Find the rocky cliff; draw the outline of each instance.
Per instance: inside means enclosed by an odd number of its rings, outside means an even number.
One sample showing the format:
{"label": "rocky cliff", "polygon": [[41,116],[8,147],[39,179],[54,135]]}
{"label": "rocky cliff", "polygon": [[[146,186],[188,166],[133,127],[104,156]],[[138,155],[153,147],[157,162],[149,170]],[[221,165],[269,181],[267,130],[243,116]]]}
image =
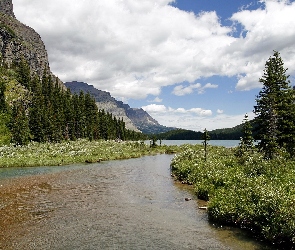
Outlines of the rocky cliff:
{"label": "rocky cliff", "polygon": [[15,18],[14,12],[13,11],[13,7],[12,0],[0,0],[0,12],[7,15],[12,17]]}
{"label": "rocky cliff", "polygon": [[[49,65],[47,52],[44,44],[39,34],[33,29],[20,22],[16,19],[13,11],[13,7],[12,0],[0,0],[0,47],[1,63],[6,64],[9,68],[13,62],[18,62],[23,59],[27,61],[30,67],[32,73],[42,76],[44,71],[50,73],[55,80],[56,77],[51,73]],[[60,84],[63,83],[59,80]]]}
{"label": "rocky cliff", "polygon": [[135,131],[140,132],[130,119],[128,118],[124,109],[117,106],[115,98],[111,97],[110,93],[104,91],[98,90],[92,85],[89,85],[83,82],[79,82],[75,81],[73,82],[67,82],[66,81],[65,86],[70,89],[72,93],[77,93],[78,95],[80,91],[82,91],[86,93],[89,92],[95,99],[97,105],[99,109],[104,110],[107,112],[111,113],[116,117],[121,119],[122,118],[125,123],[126,127],[127,128]]}
{"label": "rocky cliff", "polygon": [[93,86],[83,82],[72,81],[74,82],[66,82],[65,85],[67,87],[74,93],[78,93],[82,91],[86,93],[89,92],[95,99],[97,105],[99,109],[103,109],[107,112],[111,113],[115,116],[123,119],[125,123],[127,128],[133,130],[142,132],[146,134],[159,133],[169,131],[173,129],[161,125],[147,113],[147,112],[140,108],[131,108],[129,105],[117,100],[111,96],[109,92],[102,91],[97,89]]}

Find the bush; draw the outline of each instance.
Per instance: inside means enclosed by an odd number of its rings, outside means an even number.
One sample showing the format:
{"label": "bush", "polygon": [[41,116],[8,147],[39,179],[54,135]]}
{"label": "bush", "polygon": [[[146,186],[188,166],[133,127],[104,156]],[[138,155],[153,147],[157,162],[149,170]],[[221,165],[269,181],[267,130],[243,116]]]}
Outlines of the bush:
{"label": "bush", "polygon": [[222,147],[210,147],[206,162],[204,161],[202,149],[196,145],[183,149],[184,151],[175,156],[171,163],[171,169],[176,178],[184,182],[189,182],[193,183],[198,197],[209,201],[208,204],[208,214],[209,218],[212,222],[240,227],[254,232],[264,239],[272,243],[280,244],[284,244],[288,246],[295,246],[295,162],[284,158],[283,154],[276,159],[270,161],[264,159],[262,155],[258,152],[254,151],[250,154],[244,155],[242,159],[236,156],[235,150]]}

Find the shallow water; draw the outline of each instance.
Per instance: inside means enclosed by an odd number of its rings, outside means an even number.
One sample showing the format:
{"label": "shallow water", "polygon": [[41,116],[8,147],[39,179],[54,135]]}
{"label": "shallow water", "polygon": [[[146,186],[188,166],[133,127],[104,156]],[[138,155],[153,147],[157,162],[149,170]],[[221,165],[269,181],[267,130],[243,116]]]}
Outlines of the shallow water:
{"label": "shallow water", "polygon": [[[205,204],[198,200],[187,186],[175,183],[170,176],[169,166],[172,155],[158,155],[135,159],[61,168],[54,168],[54,174],[59,176],[34,187],[34,189],[20,194],[18,209],[26,211],[29,215],[14,228],[15,232],[9,235],[9,244],[5,245],[7,249],[124,249],[245,249],[270,249],[249,238],[241,230],[216,228],[208,223],[206,211],[197,208]],[[38,167],[30,170],[38,175]],[[193,199],[189,201],[185,201],[186,196]],[[13,174],[10,169],[10,179]]]}

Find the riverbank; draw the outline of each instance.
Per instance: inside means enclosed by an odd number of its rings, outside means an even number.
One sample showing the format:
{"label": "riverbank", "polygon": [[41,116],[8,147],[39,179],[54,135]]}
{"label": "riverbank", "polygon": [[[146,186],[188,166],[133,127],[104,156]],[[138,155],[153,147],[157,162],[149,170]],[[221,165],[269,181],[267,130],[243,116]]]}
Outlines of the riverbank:
{"label": "riverbank", "polygon": [[231,149],[222,147],[209,147],[206,162],[204,159],[204,152],[201,146],[195,146],[189,146],[181,153],[175,156],[171,165],[172,172],[177,179],[187,183],[193,184],[198,197],[209,201],[208,204],[208,215],[210,220],[215,223],[239,227],[248,230],[262,239],[290,250],[295,244],[295,162],[291,160],[287,160],[283,157],[279,157],[274,160],[265,160],[262,155],[256,152],[236,158],[235,149]]}
{"label": "riverbank", "polygon": [[0,168],[11,167],[22,167],[45,166],[51,166],[66,165],[78,163],[91,163],[112,160],[136,158],[146,155],[148,155],[179,152],[180,148],[176,146],[167,146],[167,145],[152,147],[141,142],[123,141],[118,142],[101,140],[97,141],[89,141],[85,139],[63,142],[59,143],[39,143],[33,142],[26,146],[4,146],[0,147]]}

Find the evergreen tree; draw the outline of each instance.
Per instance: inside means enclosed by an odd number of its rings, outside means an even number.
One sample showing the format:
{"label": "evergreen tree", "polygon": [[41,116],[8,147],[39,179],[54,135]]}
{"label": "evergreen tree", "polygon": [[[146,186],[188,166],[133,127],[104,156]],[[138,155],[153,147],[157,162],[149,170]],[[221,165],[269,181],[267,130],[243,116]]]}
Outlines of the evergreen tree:
{"label": "evergreen tree", "polygon": [[17,81],[29,90],[30,90],[31,76],[29,64],[27,62],[23,57],[20,62],[16,63],[14,66],[16,69],[17,77]]}
{"label": "evergreen tree", "polygon": [[29,122],[28,117],[27,117],[24,103],[20,101],[18,101],[13,104],[11,120],[10,126],[12,135],[12,142],[19,145],[25,145],[29,143],[30,139],[30,135]]}
{"label": "evergreen tree", "polygon": [[206,128],[205,128],[204,132],[202,136],[203,141],[204,140],[203,142],[205,155],[204,154],[205,160],[206,162],[207,158],[207,149],[208,141],[210,140],[210,136]]}
{"label": "evergreen tree", "polygon": [[46,134],[44,126],[44,122],[45,118],[44,115],[45,105],[44,98],[42,94],[42,90],[40,80],[36,77],[35,77],[32,82],[33,97],[32,100],[31,106],[29,112],[29,125],[33,138],[34,141],[41,142],[45,142],[46,140]]}
{"label": "evergreen tree", "polygon": [[64,139],[69,140],[74,140],[76,139],[75,134],[76,136],[75,129],[75,116],[73,100],[72,95],[69,89],[67,91],[62,93],[62,97],[64,109],[64,117],[65,121],[64,122],[64,126],[63,133]]}
{"label": "evergreen tree", "polygon": [[2,78],[0,80],[0,113],[5,112],[6,112],[8,107],[7,108],[7,104],[5,98],[6,84]]}
{"label": "evergreen tree", "polygon": [[269,58],[265,65],[264,75],[259,80],[263,85],[263,87],[256,99],[257,104],[254,108],[254,112],[257,116],[258,132],[259,138],[261,141],[259,144],[260,149],[264,152],[266,158],[271,159],[275,157],[279,147],[286,147],[289,152],[291,148],[294,149],[294,136],[295,132],[294,115],[294,96],[293,91],[289,84],[290,82],[286,73],[287,69],[284,68],[284,65],[279,53],[275,51],[273,56]]}
{"label": "evergreen tree", "polygon": [[100,110],[99,113],[99,124],[100,138],[105,139],[103,140],[108,140],[108,129],[107,120],[107,116],[104,110]]}
{"label": "evergreen tree", "polygon": [[98,113],[98,109],[97,106],[93,97],[91,97],[90,93],[87,93],[85,96],[85,116],[86,134],[86,138],[87,136],[89,140],[94,140],[97,135],[95,137],[95,132],[97,129],[98,118],[97,120]]}
{"label": "evergreen tree", "polygon": [[1,77],[0,82],[0,145],[8,144],[10,142],[11,138],[10,131],[8,127],[9,120],[10,118],[8,110],[9,108],[6,102],[5,98],[6,84],[5,82]]}
{"label": "evergreen tree", "polygon": [[246,113],[243,122],[242,132],[243,134],[241,138],[240,139],[239,148],[238,146],[236,155],[239,157],[243,156],[245,153],[251,150],[253,150],[254,146],[254,139],[252,135],[252,126],[248,119],[248,115]]}
{"label": "evergreen tree", "polygon": [[240,146],[242,146],[245,151],[247,151],[253,149],[254,145],[254,139],[252,135],[252,126],[249,120],[248,119],[248,114],[245,114],[244,120],[243,123],[243,128],[242,130],[243,134],[243,138],[242,136]]}

